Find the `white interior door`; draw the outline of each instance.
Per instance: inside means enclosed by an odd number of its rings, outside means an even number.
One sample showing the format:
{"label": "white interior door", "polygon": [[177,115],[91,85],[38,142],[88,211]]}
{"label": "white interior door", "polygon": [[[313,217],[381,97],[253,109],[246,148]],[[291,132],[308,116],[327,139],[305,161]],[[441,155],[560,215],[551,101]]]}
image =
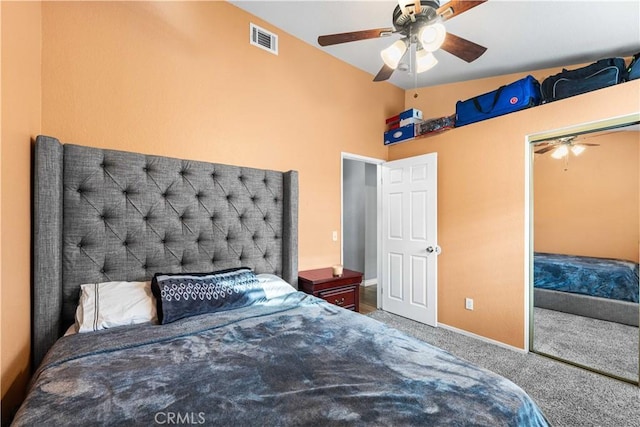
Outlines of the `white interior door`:
{"label": "white interior door", "polygon": [[410,158],[389,162],[382,165],[382,309],[432,326],[437,326],[437,256],[441,250],[437,244],[437,152]]}

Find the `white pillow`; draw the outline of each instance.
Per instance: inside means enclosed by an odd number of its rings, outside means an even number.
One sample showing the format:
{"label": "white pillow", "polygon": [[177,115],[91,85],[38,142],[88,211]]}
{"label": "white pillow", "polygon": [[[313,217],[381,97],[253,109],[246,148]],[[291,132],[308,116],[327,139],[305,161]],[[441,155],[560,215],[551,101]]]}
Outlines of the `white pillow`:
{"label": "white pillow", "polygon": [[296,289],[294,288],[288,283],[278,276],[271,274],[263,273],[256,276],[261,284],[265,293],[266,298],[269,299],[289,294],[290,293],[296,292]]}
{"label": "white pillow", "polygon": [[119,326],[150,322],[157,323],[156,303],[151,291],[150,282],[103,282],[105,283],[83,284],[80,288],[80,300],[76,312],[76,331],[81,333]]}

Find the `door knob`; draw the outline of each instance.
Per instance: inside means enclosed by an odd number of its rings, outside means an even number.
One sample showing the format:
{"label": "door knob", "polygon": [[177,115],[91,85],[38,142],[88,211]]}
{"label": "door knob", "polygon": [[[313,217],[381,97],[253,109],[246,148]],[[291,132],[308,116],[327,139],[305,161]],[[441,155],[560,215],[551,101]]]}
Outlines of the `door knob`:
{"label": "door knob", "polygon": [[427,253],[430,254],[434,253],[438,255],[441,253],[441,249],[438,245],[432,246],[431,245],[426,248]]}

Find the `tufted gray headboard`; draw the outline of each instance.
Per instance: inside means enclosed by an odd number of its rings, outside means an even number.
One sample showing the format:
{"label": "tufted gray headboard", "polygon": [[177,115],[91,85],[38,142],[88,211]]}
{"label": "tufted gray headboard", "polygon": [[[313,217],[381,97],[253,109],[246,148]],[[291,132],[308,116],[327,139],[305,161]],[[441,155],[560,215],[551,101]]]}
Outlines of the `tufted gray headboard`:
{"label": "tufted gray headboard", "polygon": [[51,346],[74,320],[80,285],[84,283],[148,280],[157,272],[208,272],[232,267],[249,266],[259,273],[275,273],[297,288],[298,175],[296,171],[280,172],[146,155],[67,144],[63,145],[55,138],[38,136],[35,147],[34,184],[33,365],[37,366]]}

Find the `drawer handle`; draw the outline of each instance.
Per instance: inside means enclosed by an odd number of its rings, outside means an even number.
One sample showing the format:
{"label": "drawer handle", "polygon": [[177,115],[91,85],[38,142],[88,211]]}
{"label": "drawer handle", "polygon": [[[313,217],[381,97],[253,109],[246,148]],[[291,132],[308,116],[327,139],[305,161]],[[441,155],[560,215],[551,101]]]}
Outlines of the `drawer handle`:
{"label": "drawer handle", "polygon": [[345,305],[344,304],[345,300],[344,296],[343,298],[334,300],[334,304],[338,305],[339,306]]}

